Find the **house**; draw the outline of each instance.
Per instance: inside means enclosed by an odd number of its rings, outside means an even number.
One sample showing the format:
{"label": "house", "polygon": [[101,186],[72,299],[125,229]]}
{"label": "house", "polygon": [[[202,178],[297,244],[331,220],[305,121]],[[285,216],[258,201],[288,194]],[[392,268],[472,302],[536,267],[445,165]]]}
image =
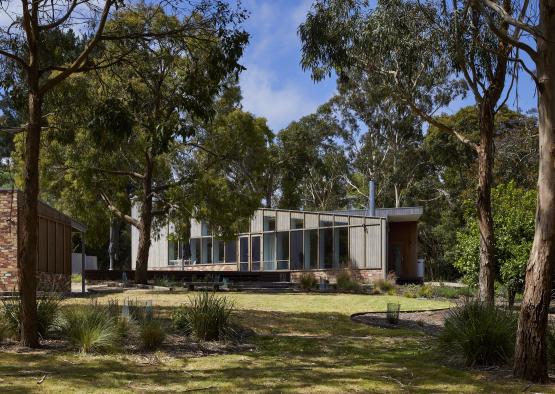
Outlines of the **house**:
{"label": "house", "polygon": [[[38,258],[37,274],[39,290],[54,290],[64,292],[71,292],[72,231],[83,234],[86,229],[83,225],[42,202],[38,203],[38,246],[37,250]],[[17,280],[17,259],[21,234],[20,220],[22,195],[20,191],[9,189],[0,189],[0,292],[8,292],[17,291],[18,287]]]}
{"label": "house", "polygon": [[[422,207],[376,208],[373,213],[368,210],[353,210],[326,212],[317,212],[263,208],[256,210],[251,218],[248,229],[238,235],[236,239],[224,241],[211,232],[208,223],[191,220],[190,240],[183,242],[170,240],[180,237],[168,237],[173,233],[171,224],[165,227],[152,241],[149,258],[149,270],[164,271],[181,270],[202,273],[251,273],[282,273],[282,280],[298,281],[303,273],[310,272],[317,276],[333,281],[339,269],[348,268],[359,277],[368,280],[384,278],[392,271],[401,281],[422,281],[424,268],[419,269],[417,259],[417,223],[423,211]],[[132,262],[134,270],[138,241],[138,230],[132,229]]]}

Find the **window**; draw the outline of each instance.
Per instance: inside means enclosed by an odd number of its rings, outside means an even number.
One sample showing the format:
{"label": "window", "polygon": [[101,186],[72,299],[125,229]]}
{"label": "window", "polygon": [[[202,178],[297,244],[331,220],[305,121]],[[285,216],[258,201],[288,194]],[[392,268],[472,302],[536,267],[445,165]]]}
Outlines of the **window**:
{"label": "window", "polygon": [[342,216],[335,216],[335,226],[348,226],[349,222],[348,221],[348,217]]}
{"label": "window", "polygon": [[210,235],[209,228],[208,224],[204,221],[202,221],[201,224],[201,236],[208,236]]}
{"label": "window", "polygon": [[275,212],[271,213],[266,213],[264,214],[263,223],[263,231],[275,231],[276,227],[276,221]]}
{"label": "window", "polygon": [[303,240],[303,231],[291,231],[291,270],[302,270],[304,261]]}
{"label": "window", "polygon": [[305,269],[314,269],[318,268],[318,234],[318,230],[314,229],[315,230],[305,230],[304,235],[304,263]]}
{"label": "window", "polygon": [[277,235],[276,249],[277,263],[277,270],[285,270],[289,269],[289,232],[278,232]]}
{"label": "window", "polygon": [[261,253],[261,236],[252,236],[251,239],[251,255],[252,267],[252,271],[260,271]]}
{"label": "window", "polygon": [[200,262],[200,253],[201,249],[200,245],[201,243],[199,238],[191,238],[190,243],[191,264],[199,264]]}
{"label": "window", "polygon": [[239,255],[239,267],[240,271],[248,271],[249,257],[249,241],[248,237],[241,237],[239,241],[239,246],[240,250]]}
{"label": "window", "polygon": [[302,229],[304,226],[304,221],[302,217],[298,218],[293,218],[292,216],[291,220],[291,224],[290,225],[291,229]]}
{"label": "window", "polygon": [[327,269],[333,268],[333,228],[327,228],[325,229],[320,229],[319,246],[319,267]]}
{"label": "window", "polygon": [[274,233],[268,233],[263,235],[264,246],[263,250],[264,258],[264,271],[271,271],[276,269],[276,248],[275,250],[276,234]]}
{"label": "window", "polygon": [[349,268],[348,242],[348,227],[341,228],[334,228],[334,263],[335,267],[344,268]]}
{"label": "window", "polygon": [[331,215],[320,215],[320,227],[332,227],[333,225],[333,216]]}
{"label": "window", "polygon": [[168,265],[174,265],[178,264],[181,260],[180,251],[180,244],[178,241],[174,241],[168,240]]}
{"label": "window", "polygon": [[212,257],[212,248],[213,244],[211,236],[207,238],[202,238],[202,242],[201,263],[204,264],[210,264],[213,262]]}
{"label": "window", "polygon": [[233,241],[229,241],[225,242],[225,262],[228,263],[236,263],[237,261],[237,240],[231,240]]}
{"label": "window", "polygon": [[216,239],[214,239],[213,244],[213,262],[216,263],[223,263],[224,261],[224,247],[225,245],[223,241]]}

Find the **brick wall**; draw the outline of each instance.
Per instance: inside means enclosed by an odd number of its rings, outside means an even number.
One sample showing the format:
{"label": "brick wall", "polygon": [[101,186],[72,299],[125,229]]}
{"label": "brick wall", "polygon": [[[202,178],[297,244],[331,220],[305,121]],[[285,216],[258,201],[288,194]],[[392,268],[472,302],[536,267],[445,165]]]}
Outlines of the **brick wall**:
{"label": "brick wall", "polygon": [[[318,281],[321,278],[328,280],[332,283],[336,283],[336,275],[342,271],[338,270],[310,270],[308,271],[291,271],[291,281],[297,283],[300,281],[300,276],[306,273],[312,273]],[[365,283],[370,283],[378,279],[384,279],[383,271],[380,269],[373,270],[371,269],[348,269],[353,278]]]}
{"label": "brick wall", "polygon": [[8,191],[0,191],[0,291],[12,291],[17,290],[17,213],[17,192],[12,193]]}

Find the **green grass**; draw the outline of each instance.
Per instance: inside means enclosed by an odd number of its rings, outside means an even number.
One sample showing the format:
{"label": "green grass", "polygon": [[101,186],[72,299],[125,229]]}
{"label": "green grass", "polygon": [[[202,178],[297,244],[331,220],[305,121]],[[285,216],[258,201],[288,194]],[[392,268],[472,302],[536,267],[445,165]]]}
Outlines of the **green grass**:
{"label": "green grass", "polygon": [[[432,338],[418,332],[400,329],[391,330],[370,327],[350,321],[349,316],[353,312],[385,310],[386,302],[399,302],[404,310],[448,306],[446,301],[419,300],[385,296],[299,294],[239,294],[231,294],[237,309],[236,320],[254,329],[258,335],[252,339],[256,349],[242,353],[201,357],[177,358],[159,351],[150,360],[130,354],[91,355],[85,356],[65,351],[46,354],[42,351],[19,353],[7,352],[0,354],[0,391],[27,392],[117,392],[140,391],[178,392],[200,390],[204,392],[367,392],[456,393],[499,392],[503,393],[522,392],[527,383],[506,378],[510,371],[495,374],[451,367],[447,366],[443,354],[436,352]],[[173,308],[187,300],[187,294],[165,295],[138,293],[117,295],[121,299],[127,298],[150,299],[163,311],[162,315],[169,316]],[[551,386],[532,386],[529,391],[555,392]],[[75,303],[89,302],[85,300],[69,300]],[[40,385],[36,384],[45,374],[46,378]],[[109,297],[105,296],[98,301],[106,301]]]}

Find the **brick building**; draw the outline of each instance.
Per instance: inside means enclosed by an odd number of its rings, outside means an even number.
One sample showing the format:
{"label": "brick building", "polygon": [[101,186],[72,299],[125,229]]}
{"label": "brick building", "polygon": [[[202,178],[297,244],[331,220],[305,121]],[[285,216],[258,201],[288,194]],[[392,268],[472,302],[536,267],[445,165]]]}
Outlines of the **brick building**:
{"label": "brick building", "polygon": [[[67,292],[71,291],[71,264],[72,242],[72,232],[84,232],[86,227],[44,203],[39,201],[38,212],[38,268],[39,290],[53,290]],[[18,290],[17,260],[20,236],[19,220],[20,220],[21,193],[16,190],[0,189],[0,292],[10,292]]]}

